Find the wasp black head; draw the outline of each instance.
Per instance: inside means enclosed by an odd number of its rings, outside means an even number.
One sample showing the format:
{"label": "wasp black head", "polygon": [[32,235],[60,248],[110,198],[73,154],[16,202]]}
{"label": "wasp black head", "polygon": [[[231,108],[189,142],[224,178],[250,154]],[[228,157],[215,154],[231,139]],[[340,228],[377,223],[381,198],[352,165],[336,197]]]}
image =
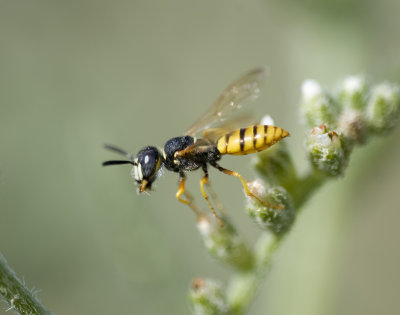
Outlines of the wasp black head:
{"label": "wasp black head", "polygon": [[139,185],[139,192],[143,192],[146,190],[150,190],[152,184],[157,177],[158,174],[162,165],[162,158],[157,148],[149,146],[139,151],[135,160],[136,164],[133,168],[132,173],[133,177]]}
{"label": "wasp black head", "polygon": [[150,190],[152,184],[157,177],[161,168],[163,161],[162,157],[157,148],[150,146],[146,147],[138,152],[136,159],[130,154],[118,148],[112,146],[106,145],[106,148],[126,156],[130,160],[113,160],[104,162],[103,166],[113,165],[128,164],[133,164],[132,175],[139,187],[139,192],[141,193],[147,190]]}

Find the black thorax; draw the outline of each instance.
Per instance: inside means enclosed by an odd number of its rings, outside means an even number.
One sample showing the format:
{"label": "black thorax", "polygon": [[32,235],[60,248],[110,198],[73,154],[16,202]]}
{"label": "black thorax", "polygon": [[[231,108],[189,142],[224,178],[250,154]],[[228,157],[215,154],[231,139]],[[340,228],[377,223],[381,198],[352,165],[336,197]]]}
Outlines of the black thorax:
{"label": "black thorax", "polygon": [[[182,136],[173,138],[167,141],[164,147],[165,157],[165,165],[167,169],[175,172],[184,171],[193,171],[206,164],[220,159],[220,154],[216,146],[202,139],[196,140],[196,145],[191,149],[189,148],[195,144],[195,138],[188,136]],[[185,149],[189,150],[184,151]]]}

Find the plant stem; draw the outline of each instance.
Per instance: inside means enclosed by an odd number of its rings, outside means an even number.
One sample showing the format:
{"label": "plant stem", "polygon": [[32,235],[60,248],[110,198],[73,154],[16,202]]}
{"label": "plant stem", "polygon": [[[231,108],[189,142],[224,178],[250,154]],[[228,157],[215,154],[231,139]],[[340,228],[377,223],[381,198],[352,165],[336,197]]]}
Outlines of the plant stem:
{"label": "plant stem", "polygon": [[21,314],[36,314],[40,315],[45,314],[52,314],[34,295],[24,284],[17,276],[13,270],[9,267],[3,255],[0,252],[0,295],[4,298],[5,302],[9,305],[9,310],[12,309]]}
{"label": "plant stem", "polygon": [[[242,315],[251,303],[271,264],[272,257],[284,237],[307,200],[326,180],[340,177],[344,173],[354,146],[364,143],[366,136],[384,134],[394,127],[400,115],[400,87],[387,83],[372,88],[371,94],[362,79],[351,77],[344,83],[340,99],[323,89],[315,80],[309,80],[304,83],[302,89],[302,111],[310,129],[306,139],[306,148],[310,163],[310,169],[305,176],[299,177],[286,146],[277,144],[273,149],[259,154],[254,166],[267,183],[260,180],[254,180],[249,185],[256,195],[261,196],[270,204],[281,205],[284,209],[280,210],[248,200],[246,207],[248,214],[260,228],[264,230],[256,244],[254,250],[249,253],[252,264],[246,265],[247,269],[240,268],[240,264],[234,264],[236,271],[228,285],[225,298],[228,306],[224,303],[219,309],[219,313],[234,315]],[[234,261],[235,256],[230,253],[238,252],[228,249],[241,247],[231,245],[237,243],[230,241],[231,235],[227,233],[220,242],[211,239],[213,246],[226,255],[220,255],[222,261]],[[246,255],[246,251],[241,250],[239,256]],[[212,296],[208,296],[208,300],[213,301]],[[236,239],[237,234],[232,232]]]}
{"label": "plant stem", "polygon": [[298,212],[304,203],[314,192],[318,188],[320,188],[327,177],[322,173],[317,170],[312,169],[314,170],[310,170],[308,174],[302,178],[298,179],[295,184],[290,187],[286,187],[289,193],[292,197],[294,207]]}
{"label": "plant stem", "polygon": [[282,238],[274,234],[267,232],[263,232],[256,244],[254,249],[255,263],[255,267],[251,270],[243,272],[237,272],[232,278],[227,289],[227,300],[230,307],[229,315],[239,315],[244,313],[248,306],[252,301],[260,285],[263,281],[270,265],[274,253],[278,247]]}

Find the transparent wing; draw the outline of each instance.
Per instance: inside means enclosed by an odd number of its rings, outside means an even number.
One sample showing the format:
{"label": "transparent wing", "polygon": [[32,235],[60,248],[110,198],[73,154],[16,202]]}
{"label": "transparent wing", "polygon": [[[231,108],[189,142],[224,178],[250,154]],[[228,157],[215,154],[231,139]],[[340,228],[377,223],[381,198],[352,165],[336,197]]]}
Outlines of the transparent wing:
{"label": "transparent wing", "polygon": [[198,133],[205,129],[222,122],[229,116],[242,107],[246,100],[255,100],[259,95],[262,82],[266,79],[268,72],[267,68],[262,67],[254,69],[242,76],[227,87],[216,101],[185,133],[185,135],[195,136]]}
{"label": "transparent wing", "polygon": [[250,125],[254,124],[253,116],[249,113],[240,113],[240,116],[235,115],[235,116],[219,124],[214,128],[208,128],[204,130],[202,134],[203,138],[208,140],[209,142],[214,143],[222,136],[228,133],[233,130]]}

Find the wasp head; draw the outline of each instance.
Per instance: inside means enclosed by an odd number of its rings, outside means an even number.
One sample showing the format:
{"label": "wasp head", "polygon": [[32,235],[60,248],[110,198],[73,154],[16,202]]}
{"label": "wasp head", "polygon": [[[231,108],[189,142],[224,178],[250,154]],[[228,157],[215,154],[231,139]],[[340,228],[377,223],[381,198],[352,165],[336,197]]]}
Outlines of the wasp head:
{"label": "wasp head", "polygon": [[132,170],[132,175],[135,180],[139,186],[139,192],[141,193],[147,190],[150,190],[153,182],[157,178],[162,165],[162,158],[157,148],[149,146],[139,151],[135,160],[134,161],[135,163]]}
{"label": "wasp head", "polygon": [[134,179],[139,187],[139,192],[142,193],[146,191],[151,189],[151,186],[160,173],[163,162],[162,157],[157,148],[150,146],[146,147],[138,152],[138,153],[135,159],[133,155],[113,146],[107,145],[106,144],[106,148],[123,155],[127,157],[130,160],[112,160],[104,162],[103,166],[113,165],[130,164],[134,166],[131,173]]}

